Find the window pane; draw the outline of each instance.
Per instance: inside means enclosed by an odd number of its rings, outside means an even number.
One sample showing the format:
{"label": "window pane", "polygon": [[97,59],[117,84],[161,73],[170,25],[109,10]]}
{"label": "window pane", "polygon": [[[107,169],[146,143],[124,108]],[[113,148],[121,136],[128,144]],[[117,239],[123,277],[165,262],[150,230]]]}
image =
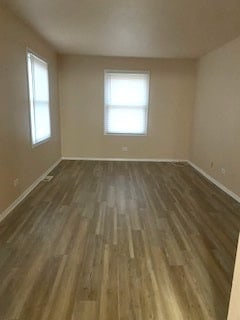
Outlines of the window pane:
{"label": "window pane", "polygon": [[118,72],[110,71],[105,73],[105,133],[128,134],[145,134],[147,129],[147,117],[149,93],[149,75],[147,72],[143,73],[131,72]]}
{"label": "window pane", "polygon": [[123,133],[138,134],[144,134],[145,132],[146,126],[145,115],[146,113],[145,108],[133,108],[109,107],[108,109],[106,123],[106,129],[107,133]]}
{"label": "window pane", "polygon": [[31,123],[32,143],[35,144],[45,140],[51,136],[50,118],[49,101],[49,90],[48,71],[48,67],[47,63],[43,61],[31,53],[28,53],[28,69],[29,91],[29,97],[31,109],[30,108],[31,116]]}
{"label": "window pane", "polygon": [[35,109],[34,107],[35,113],[35,126],[36,134],[35,138],[36,140],[35,142],[37,143],[43,140],[48,138],[50,135],[50,127],[49,110],[48,103],[40,102],[35,102]]}
{"label": "window pane", "polygon": [[107,100],[107,105],[136,106],[145,106],[148,102],[148,74],[141,74],[119,73],[109,73],[108,75]]}

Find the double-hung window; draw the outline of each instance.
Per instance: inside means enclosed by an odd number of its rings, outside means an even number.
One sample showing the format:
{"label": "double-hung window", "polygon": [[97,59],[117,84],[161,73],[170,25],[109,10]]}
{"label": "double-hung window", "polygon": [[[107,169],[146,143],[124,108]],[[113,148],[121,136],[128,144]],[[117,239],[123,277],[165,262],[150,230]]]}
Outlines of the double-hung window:
{"label": "double-hung window", "polygon": [[48,66],[47,62],[44,61],[29,51],[27,54],[28,68],[29,97],[30,105],[31,134],[32,138],[32,145],[36,145],[50,138],[51,134],[50,115],[49,92]]}
{"label": "double-hung window", "polygon": [[137,135],[145,135],[147,132],[148,106],[149,98],[149,72],[106,71],[105,72],[105,120],[104,122],[105,134],[114,134]]}

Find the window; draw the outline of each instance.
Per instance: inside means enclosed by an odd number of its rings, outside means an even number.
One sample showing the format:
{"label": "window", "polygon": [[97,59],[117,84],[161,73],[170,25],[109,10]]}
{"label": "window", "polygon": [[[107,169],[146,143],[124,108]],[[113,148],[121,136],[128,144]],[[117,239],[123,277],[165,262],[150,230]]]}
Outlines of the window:
{"label": "window", "polygon": [[110,134],[143,135],[147,133],[147,117],[148,111],[149,89],[149,72],[133,72],[105,71],[105,134]]}
{"label": "window", "polygon": [[48,67],[47,63],[32,53],[28,52],[27,56],[28,64],[28,74],[29,90],[30,110],[31,128],[32,144],[36,145],[50,138],[51,134],[50,118],[49,95]]}

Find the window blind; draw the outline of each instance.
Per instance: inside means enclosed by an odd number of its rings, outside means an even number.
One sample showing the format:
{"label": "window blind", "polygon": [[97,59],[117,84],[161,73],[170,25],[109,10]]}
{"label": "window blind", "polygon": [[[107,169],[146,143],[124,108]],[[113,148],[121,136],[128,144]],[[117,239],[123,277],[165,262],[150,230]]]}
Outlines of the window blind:
{"label": "window blind", "polygon": [[148,111],[149,89],[149,73],[145,72],[144,73],[136,72],[119,72],[105,71],[105,134],[146,134],[147,130],[147,117]]}

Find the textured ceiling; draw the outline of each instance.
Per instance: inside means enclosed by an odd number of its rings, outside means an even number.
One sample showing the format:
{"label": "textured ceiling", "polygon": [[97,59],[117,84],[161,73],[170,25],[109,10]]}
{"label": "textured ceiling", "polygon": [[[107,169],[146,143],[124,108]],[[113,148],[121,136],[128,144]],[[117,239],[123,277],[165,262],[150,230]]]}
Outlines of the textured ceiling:
{"label": "textured ceiling", "polygon": [[142,57],[198,57],[240,35],[240,0],[0,0],[0,2],[6,5],[20,17],[22,18],[54,45],[60,53]]}

